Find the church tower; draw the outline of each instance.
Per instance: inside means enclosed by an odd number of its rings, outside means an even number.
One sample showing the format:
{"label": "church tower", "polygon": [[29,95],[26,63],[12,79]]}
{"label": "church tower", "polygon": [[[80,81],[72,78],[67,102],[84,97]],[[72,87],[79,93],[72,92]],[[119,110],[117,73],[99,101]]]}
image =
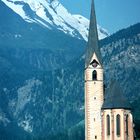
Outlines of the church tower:
{"label": "church tower", "polygon": [[[133,129],[133,119],[131,111],[131,108],[128,101],[126,99],[121,91],[120,87],[117,82],[113,81],[111,81],[111,83],[108,89],[104,94],[103,86],[103,67],[101,55],[99,46],[98,45],[98,39],[97,28],[95,12],[94,5],[94,1],[92,0],[91,11],[88,42],[85,60],[85,140],[134,140]],[[104,95],[106,97],[104,101]]]}
{"label": "church tower", "polygon": [[88,42],[87,47],[85,65],[85,139],[88,140],[94,140],[99,139],[97,140],[102,140],[102,127],[101,110],[103,102],[104,97],[103,96],[103,71],[102,60],[99,46],[98,45],[98,37],[96,20],[95,13],[94,5],[94,1],[92,0],[91,11],[90,21],[89,32]]}

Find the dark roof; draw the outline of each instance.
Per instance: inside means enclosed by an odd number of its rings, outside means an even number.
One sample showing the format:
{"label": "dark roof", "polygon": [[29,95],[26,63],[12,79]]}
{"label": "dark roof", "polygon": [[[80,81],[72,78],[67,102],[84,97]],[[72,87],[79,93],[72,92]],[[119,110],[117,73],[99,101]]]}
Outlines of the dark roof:
{"label": "dark roof", "polygon": [[131,107],[127,99],[125,99],[127,98],[123,96],[123,93],[119,85],[116,81],[111,81],[111,83],[109,87],[106,92],[107,92],[106,95],[105,100],[103,104],[102,109],[131,109]]}
{"label": "dark roof", "polygon": [[102,65],[102,59],[100,51],[98,44],[98,37],[97,28],[96,17],[95,12],[94,1],[92,0],[91,11],[90,19],[89,32],[87,47],[86,55],[85,66],[87,67],[90,63],[93,53],[95,52],[100,64]]}

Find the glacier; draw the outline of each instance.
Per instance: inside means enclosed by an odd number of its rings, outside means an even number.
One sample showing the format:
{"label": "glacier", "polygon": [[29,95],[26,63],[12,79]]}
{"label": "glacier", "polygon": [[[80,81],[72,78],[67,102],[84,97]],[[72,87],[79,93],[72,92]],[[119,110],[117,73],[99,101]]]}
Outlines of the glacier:
{"label": "glacier", "polygon": [[[2,0],[5,4],[21,17],[27,22],[31,23],[35,23],[45,27],[46,28],[51,30],[52,29],[56,29],[68,34],[73,37],[77,37],[79,39],[83,39],[86,41],[87,41],[89,26],[89,20],[86,18],[80,15],[73,15],[70,13],[68,11],[58,0]],[[109,36],[109,34],[107,30],[98,25],[98,31],[99,39],[102,39],[108,36]]]}

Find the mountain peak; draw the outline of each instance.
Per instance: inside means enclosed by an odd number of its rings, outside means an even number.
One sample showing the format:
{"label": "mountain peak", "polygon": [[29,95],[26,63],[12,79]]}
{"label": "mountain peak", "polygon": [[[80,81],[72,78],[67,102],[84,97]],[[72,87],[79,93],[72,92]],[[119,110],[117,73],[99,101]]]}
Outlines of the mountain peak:
{"label": "mountain peak", "polygon": [[[89,20],[84,17],[80,15],[74,15],[70,14],[66,8],[57,0],[2,0],[2,2],[3,2],[16,13],[23,18],[26,22],[35,23],[45,27],[50,30],[55,29],[59,30],[73,37],[80,38],[78,39],[83,39],[87,41],[89,25]],[[98,25],[98,29],[99,39],[102,39],[108,36],[108,35],[107,31],[99,26]]]}

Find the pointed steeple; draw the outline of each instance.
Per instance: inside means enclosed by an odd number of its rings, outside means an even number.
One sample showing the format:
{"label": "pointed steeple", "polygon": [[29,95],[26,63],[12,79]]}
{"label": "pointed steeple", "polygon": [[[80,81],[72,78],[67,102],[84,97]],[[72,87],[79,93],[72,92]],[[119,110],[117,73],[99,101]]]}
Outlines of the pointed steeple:
{"label": "pointed steeple", "polygon": [[95,53],[97,57],[100,64],[102,65],[102,59],[99,46],[98,45],[98,36],[97,27],[96,18],[95,11],[94,0],[92,0],[91,11],[90,19],[89,32],[88,41],[86,55],[85,66],[87,67],[90,63],[92,57],[94,53]]}

